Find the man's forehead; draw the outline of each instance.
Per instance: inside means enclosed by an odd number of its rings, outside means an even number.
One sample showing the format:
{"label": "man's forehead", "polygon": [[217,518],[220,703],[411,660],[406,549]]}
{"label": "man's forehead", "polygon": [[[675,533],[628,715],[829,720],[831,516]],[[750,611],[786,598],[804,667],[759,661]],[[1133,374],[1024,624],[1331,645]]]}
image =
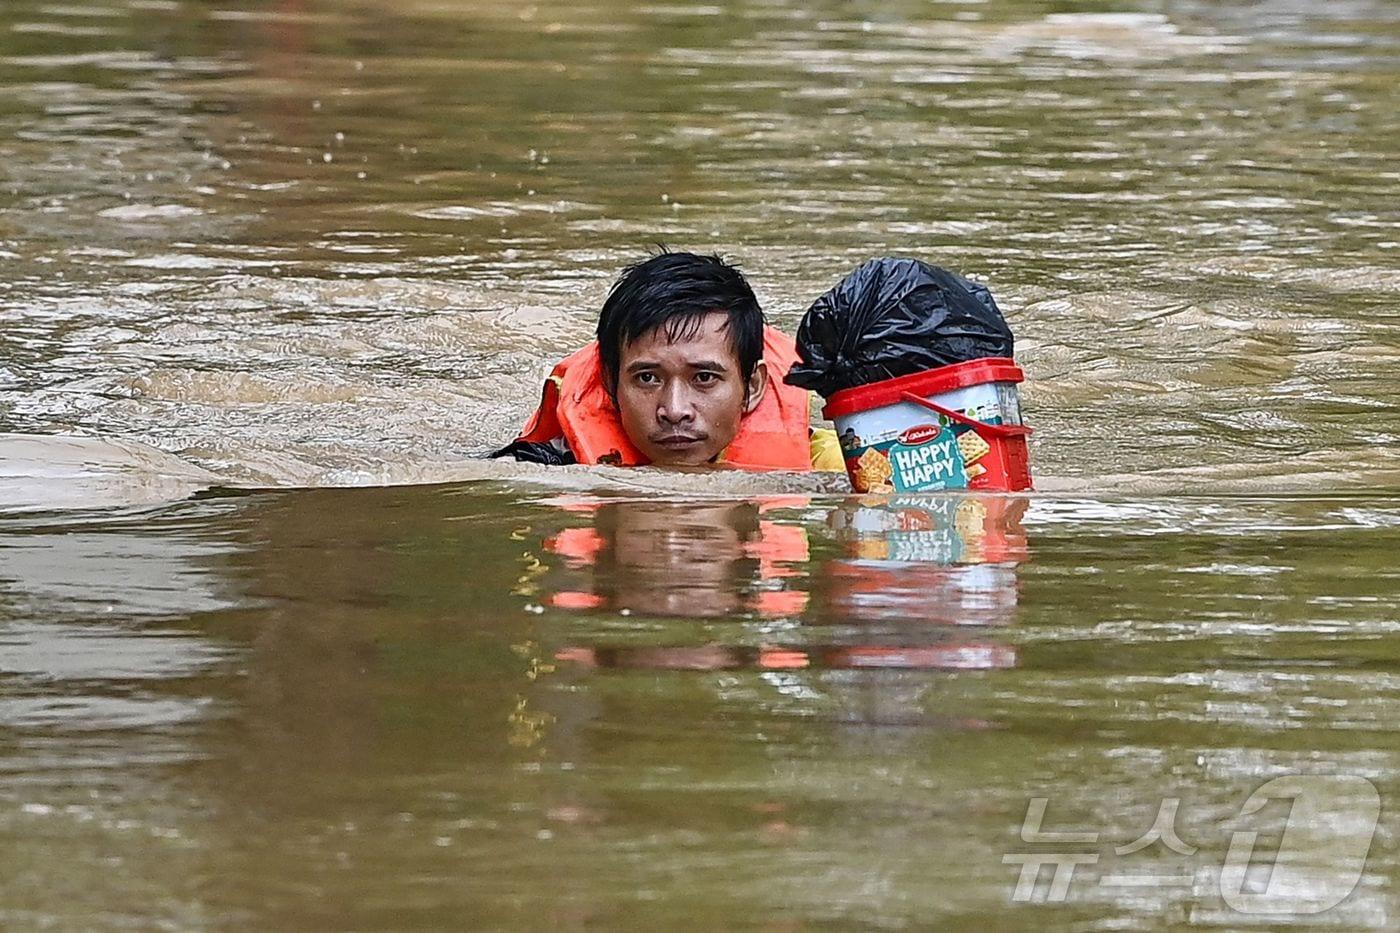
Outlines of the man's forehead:
{"label": "man's forehead", "polygon": [[687,326],[660,326],[636,338],[622,347],[622,357],[629,361],[642,358],[684,362],[736,362],[737,354],[729,329],[728,316],[722,312],[713,312],[683,323]]}

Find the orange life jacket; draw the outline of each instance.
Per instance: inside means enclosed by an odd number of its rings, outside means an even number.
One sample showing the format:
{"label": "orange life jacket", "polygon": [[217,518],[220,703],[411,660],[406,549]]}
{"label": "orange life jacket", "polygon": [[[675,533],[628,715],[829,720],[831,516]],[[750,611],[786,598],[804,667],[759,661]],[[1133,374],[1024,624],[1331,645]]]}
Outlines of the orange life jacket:
{"label": "orange life jacket", "polygon": [[[540,443],[562,436],[579,463],[636,466],[650,462],[626,436],[615,404],[605,385],[597,341],[593,341],[555,366],[544,386],[540,405],[527,422],[517,440]],[[742,417],[738,434],[720,456],[721,462],[749,469],[811,470],[808,392],[785,384],[783,378],[798,357],[793,339],[768,326],[764,331],[764,358],[769,373],[768,387],[756,408]]]}

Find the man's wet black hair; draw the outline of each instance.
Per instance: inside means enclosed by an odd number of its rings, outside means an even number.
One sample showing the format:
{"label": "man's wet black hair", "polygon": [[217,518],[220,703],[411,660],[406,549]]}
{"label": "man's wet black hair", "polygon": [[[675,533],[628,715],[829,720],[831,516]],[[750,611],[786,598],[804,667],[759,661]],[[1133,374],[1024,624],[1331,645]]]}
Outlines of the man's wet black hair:
{"label": "man's wet black hair", "polygon": [[616,395],[622,347],[662,327],[669,341],[690,339],[698,333],[703,316],[718,311],[728,315],[727,330],[746,386],[762,354],[764,317],[753,291],[739,269],[717,256],[662,250],[659,254],[626,268],[612,288],[602,308],[597,330],[601,361],[608,391]]}

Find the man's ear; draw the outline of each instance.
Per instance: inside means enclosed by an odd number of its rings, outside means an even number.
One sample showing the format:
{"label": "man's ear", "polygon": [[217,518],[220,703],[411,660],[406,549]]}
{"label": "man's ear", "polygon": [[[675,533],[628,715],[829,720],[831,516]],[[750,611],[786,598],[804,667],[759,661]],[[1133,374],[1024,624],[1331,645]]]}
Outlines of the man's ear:
{"label": "man's ear", "polygon": [[756,364],[746,386],[746,396],[743,414],[747,415],[756,409],[762,400],[768,386],[769,377],[765,361],[761,358]]}

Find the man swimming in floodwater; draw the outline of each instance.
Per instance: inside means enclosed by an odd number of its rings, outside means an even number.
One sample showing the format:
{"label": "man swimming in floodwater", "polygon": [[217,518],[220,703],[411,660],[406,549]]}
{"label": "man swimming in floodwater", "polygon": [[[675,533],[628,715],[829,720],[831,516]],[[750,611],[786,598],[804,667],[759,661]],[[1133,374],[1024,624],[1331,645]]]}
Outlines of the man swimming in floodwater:
{"label": "man swimming in floodwater", "polygon": [[808,392],[785,384],[783,378],[798,356],[792,339],[767,325],[756,297],[740,271],[717,257],[665,251],[624,270],[603,305],[595,340],[557,365],[546,382],[541,402],[517,439],[494,454],[532,462],[690,467],[721,465],[753,469],[840,470],[844,467],[830,431],[811,431]]}

